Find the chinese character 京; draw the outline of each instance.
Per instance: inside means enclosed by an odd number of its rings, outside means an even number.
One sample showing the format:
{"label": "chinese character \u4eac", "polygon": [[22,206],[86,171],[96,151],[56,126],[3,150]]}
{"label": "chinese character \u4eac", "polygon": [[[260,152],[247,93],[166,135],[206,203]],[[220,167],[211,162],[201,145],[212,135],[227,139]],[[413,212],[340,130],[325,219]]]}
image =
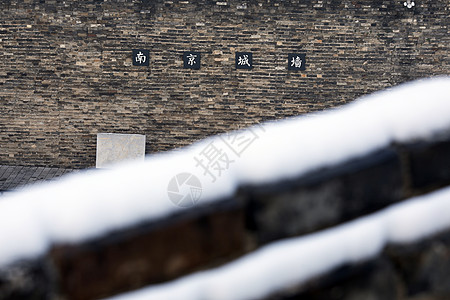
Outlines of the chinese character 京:
{"label": "chinese character \u4eac", "polygon": [[149,50],[133,50],[133,65],[136,66],[149,66]]}
{"label": "chinese character \u4eac", "polygon": [[200,61],[201,57],[200,53],[196,52],[184,52],[183,54],[184,68],[189,69],[200,69]]}
{"label": "chinese character \u4eac", "polygon": [[197,56],[198,55],[189,54],[187,58],[188,58],[188,64],[192,66],[193,64],[194,66],[195,60],[195,59]]}

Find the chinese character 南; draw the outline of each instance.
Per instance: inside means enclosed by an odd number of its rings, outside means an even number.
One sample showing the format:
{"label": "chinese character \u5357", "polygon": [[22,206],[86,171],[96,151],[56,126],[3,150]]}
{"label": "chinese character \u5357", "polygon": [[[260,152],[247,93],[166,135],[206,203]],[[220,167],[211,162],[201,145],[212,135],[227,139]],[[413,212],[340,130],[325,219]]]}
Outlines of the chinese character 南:
{"label": "chinese character \u5357", "polygon": [[149,50],[133,50],[133,65],[136,66],[148,66],[149,64]]}
{"label": "chinese character \u5357", "polygon": [[223,149],[216,147],[212,141],[199,153],[200,158],[194,157],[195,161],[197,162],[196,167],[201,167],[204,171],[204,175],[208,174],[212,178],[212,182],[215,182],[217,178],[221,176],[223,171],[227,170],[232,162],[235,160],[230,160],[226,152],[223,151]]}
{"label": "chinese character \u5357", "polygon": [[184,68],[189,69],[200,69],[200,57],[201,59],[200,53],[196,52],[184,52],[183,54]]}
{"label": "chinese character \u5357", "polygon": [[136,56],[136,62],[140,64],[141,64],[145,63],[146,59],[145,55],[141,52],[139,52]]}
{"label": "chinese character \u5357", "polygon": [[235,66],[236,64],[236,69],[250,69],[253,67],[252,63],[252,53],[248,52],[238,52],[237,51],[235,61],[236,59]]}
{"label": "chinese character \u5357", "polygon": [[305,70],[305,54],[289,54],[288,57],[288,70]]}

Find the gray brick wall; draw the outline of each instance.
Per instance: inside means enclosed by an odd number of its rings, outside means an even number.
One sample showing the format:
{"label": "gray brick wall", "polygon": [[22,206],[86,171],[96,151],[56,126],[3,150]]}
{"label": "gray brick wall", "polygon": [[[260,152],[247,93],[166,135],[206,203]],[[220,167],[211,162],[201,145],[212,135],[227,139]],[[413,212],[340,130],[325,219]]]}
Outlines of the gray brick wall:
{"label": "gray brick wall", "polygon": [[[117,1],[1,1],[0,13],[0,164],[81,168],[95,165],[96,134],[100,132],[135,133],[147,135],[147,152],[151,153],[183,146],[206,136],[267,120],[277,119],[344,104],[359,96],[416,78],[450,73],[449,55],[449,4],[448,0],[418,1],[414,9],[405,8],[402,1],[222,1]],[[307,66],[305,71],[287,71],[287,55],[292,52],[306,53]],[[254,66],[252,70],[236,70],[234,66],[235,51],[249,51],[253,53]],[[182,53],[189,50],[201,52],[202,65],[200,70],[183,69]],[[131,49],[150,49],[150,67],[132,67]]]}

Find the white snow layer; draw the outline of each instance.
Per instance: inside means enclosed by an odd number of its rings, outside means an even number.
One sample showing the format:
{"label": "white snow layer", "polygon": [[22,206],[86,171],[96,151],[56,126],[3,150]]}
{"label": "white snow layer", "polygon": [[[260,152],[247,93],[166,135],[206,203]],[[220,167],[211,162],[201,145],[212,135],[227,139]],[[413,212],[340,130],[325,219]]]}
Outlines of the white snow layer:
{"label": "white snow layer", "polygon": [[[120,164],[109,170],[93,170],[66,176],[57,182],[38,184],[0,197],[0,267],[19,259],[33,257],[42,253],[53,243],[64,243],[77,242],[104,234],[118,228],[154,218],[160,218],[181,209],[170,201],[167,190],[170,180],[178,174],[185,172],[195,175],[201,181],[202,191],[199,204],[232,195],[240,183],[263,183],[299,175],[313,169],[332,165],[382,148],[394,141],[403,141],[427,137],[436,132],[450,128],[450,77],[439,77],[406,84],[362,98],[341,108],[271,123],[244,131],[208,138],[183,149],[149,156],[143,163],[132,162]],[[208,158],[217,157],[215,164],[204,170],[200,164],[207,165]],[[221,151],[219,156],[214,156],[216,150]]]}
{"label": "white snow layer", "polygon": [[113,297],[108,300],[140,300],[155,299],[162,300],[169,299],[198,300],[202,299],[215,300],[239,300],[260,299],[282,289],[301,284],[309,279],[346,263],[353,263],[372,258],[380,252],[388,242],[403,243],[412,242],[446,228],[450,228],[450,188],[446,188],[437,192],[412,199],[390,207],[379,212],[327,230],[301,237],[289,239],[273,243],[224,266],[214,269],[193,274],[174,281],[152,286],[136,291]]}

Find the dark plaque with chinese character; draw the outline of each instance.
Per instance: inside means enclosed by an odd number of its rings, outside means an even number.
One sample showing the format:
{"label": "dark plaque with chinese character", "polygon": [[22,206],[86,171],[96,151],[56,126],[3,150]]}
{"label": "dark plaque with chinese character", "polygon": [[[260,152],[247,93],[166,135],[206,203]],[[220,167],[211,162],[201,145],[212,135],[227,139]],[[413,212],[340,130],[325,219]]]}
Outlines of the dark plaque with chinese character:
{"label": "dark plaque with chinese character", "polygon": [[133,65],[136,66],[149,66],[149,50],[133,50]]}
{"label": "dark plaque with chinese character", "polygon": [[288,54],[288,70],[305,70],[306,59],[305,58],[306,55],[304,54],[296,54],[290,53],[292,54]]}
{"label": "dark plaque with chinese character", "polygon": [[200,69],[201,55],[200,53],[196,52],[184,52],[183,54],[184,68],[189,69],[196,69],[196,70]]}
{"label": "dark plaque with chinese character", "polygon": [[236,52],[235,61],[236,70],[237,69],[252,69],[253,65],[252,57],[252,53],[248,52]]}

